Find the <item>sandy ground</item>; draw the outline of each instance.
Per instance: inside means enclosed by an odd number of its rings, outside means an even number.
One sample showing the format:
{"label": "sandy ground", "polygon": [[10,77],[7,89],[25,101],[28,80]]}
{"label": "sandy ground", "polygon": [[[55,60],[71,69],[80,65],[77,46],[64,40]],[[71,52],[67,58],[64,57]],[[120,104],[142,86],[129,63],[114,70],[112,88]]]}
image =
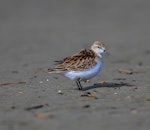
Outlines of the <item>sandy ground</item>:
{"label": "sandy ground", "polygon": [[[45,130],[49,129],[53,130],[57,129],[66,130],[86,129],[87,130],[95,129],[110,130],[148,130],[150,127],[150,25],[149,9],[150,2],[147,0],[128,0],[124,1],[116,0],[111,1],[81,0],[60,1],[34,0],[27,1],[13,0],[2,0],[0,3],[0,81],[0,129],[3,130]],[[47,68],[52,67],[54,60],[58,60],[64,57],[75,53],[79,51],[83,48],[89,48],[93,41],[100,39],[104,41],[109,54],[105,56],[104,64],[102,72],[89,83],[82,83],[84,87],[84,91],[78,91],[75,83],[64,77],[55,74],[51,75],[47,73]],[[119,68],[132,70],[133,74],[125,74],[117,72]],[[10,82],[27,82],[20,84],[2,84]],[[60,94],[57,93],[61,90]]]}

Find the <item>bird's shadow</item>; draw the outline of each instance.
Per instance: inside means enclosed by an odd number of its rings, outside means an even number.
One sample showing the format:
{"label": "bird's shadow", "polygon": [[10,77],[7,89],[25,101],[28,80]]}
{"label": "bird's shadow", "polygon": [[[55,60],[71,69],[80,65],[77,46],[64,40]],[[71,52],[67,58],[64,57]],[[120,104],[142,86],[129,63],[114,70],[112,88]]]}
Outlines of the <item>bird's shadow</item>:
{"label": "bird's shadow", "polygon": [[103,87],[110,88],[116,88],[114,89],[119,88],[125,86],[134,86],[129,83],[119,82],[121,83],[95,83],[94,85],[83,88],[82,91],[85,91],[97,88],[105,88]]}

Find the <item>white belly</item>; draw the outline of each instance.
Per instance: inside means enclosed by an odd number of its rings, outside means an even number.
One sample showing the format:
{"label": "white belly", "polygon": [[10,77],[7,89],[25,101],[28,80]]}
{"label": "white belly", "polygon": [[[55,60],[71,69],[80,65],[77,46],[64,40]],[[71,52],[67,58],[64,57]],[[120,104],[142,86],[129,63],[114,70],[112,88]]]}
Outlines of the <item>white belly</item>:
{"label": "white belly", "polygon": [[84,81],[92,78],[98,74],[102,68],[102,61],[100,61],[96,64],[97,65],[89,70],[79,71],[73,71],[67,72],[66,71],[65,76],[71,79],[72,80],[76,80],[81,79],[79,80]]}

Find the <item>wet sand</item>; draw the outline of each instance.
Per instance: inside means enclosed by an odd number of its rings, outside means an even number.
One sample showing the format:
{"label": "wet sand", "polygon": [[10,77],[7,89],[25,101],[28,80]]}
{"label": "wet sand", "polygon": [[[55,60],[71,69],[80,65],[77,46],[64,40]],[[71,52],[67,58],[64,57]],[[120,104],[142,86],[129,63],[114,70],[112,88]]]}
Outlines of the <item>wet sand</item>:
{"label": "wet sand", "polygon": [[[66,2],[32,0],[28,1],[17,1],[12,0],[8,1],[0,1],[0,83],[0,130],[16,130],[20,129],[25,130],[39,130],[56,129],[67,130],[84,129],[89,130],[93,129],[114,130],[123,130],[127,129],[146,130],[150,128],[150,69],[150,27],[149,6],[150,2],[137,0],[133,1],[127,0],[123,2],[116,0],[111,2],[103,1],[75,1],[73,0]],[[105,55],[104,64],[102,72],[88,83],[81,83],[84,87],[84,91],[78,91],[75,83],[64,77],[56,74],[48,74],[47,69],[53,66],[53,61],[73,54],[79,51],[83,48],[89,48],[94,40],[103,40],[106,44],[106,48],[110,55]],[[119,68],[131,70],[133,74],[118,73]],[[26,82],[24,83],[16,83],[18,82]]]}

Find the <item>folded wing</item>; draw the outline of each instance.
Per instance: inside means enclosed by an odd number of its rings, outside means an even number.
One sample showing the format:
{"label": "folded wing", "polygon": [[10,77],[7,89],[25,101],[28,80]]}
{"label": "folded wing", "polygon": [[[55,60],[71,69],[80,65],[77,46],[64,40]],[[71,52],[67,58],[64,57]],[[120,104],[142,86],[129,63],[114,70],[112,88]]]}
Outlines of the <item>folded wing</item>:
{"label": "folded wing", "polygon": [[49,69],[49,72],[54,71],[76,71],[85,70],[91,68],[96,64],[95,59],[95,55],[93,51],[91,50],[83,49],[85,50],[83,50],[77,54],[73,55],[74,56],[67,57],[62,60],[58,61],[55,61],[57,65],[57,66],[51,69]]}

